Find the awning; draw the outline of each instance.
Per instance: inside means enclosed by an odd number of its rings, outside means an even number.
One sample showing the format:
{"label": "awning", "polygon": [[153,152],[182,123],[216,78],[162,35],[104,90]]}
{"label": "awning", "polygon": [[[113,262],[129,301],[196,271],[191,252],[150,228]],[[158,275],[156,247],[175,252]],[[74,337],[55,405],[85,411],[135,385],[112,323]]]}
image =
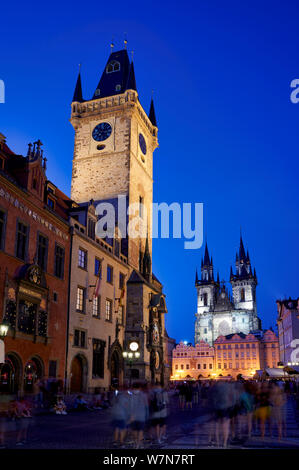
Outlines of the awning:
{"label": "awning", "polygon": [[265,371],[266,373],[269,377],[282,378],[287,376],[286,372],[283,369],[279,368],[266,368]]}

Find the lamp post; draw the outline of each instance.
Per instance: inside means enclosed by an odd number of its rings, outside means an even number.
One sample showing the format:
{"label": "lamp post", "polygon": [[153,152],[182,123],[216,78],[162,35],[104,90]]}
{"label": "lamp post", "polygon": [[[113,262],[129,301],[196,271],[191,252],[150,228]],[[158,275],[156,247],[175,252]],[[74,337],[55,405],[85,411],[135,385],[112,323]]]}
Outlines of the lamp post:
{"label": "lamp post", "polygon": [[131,341],[129,344],[129,351],[123,351],[123,358],[128,362],[130,369],[130,378],[129,385],[131,388],[132,376],[132,367],[134,360],[138,359],[140,356],[140,352],[138,351],[139,347],[139,344],[135,341]]}
{"label": "lamp post", "polygon": [[5,321],[1,321],[3,322],[0,325],[0,363],[4,363],[5,361],[5,347],[3,339],[5,338],[8,332],[9,326]]}

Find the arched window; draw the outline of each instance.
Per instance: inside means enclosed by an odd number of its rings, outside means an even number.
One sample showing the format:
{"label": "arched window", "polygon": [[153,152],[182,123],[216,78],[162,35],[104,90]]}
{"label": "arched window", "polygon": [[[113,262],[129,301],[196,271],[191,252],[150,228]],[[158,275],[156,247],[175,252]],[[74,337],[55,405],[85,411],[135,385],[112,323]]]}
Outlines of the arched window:
{"label": "arched window", "polygon": [[203,296],[204,306],[207,306],[208,304],[208,297],[207,293],[204,293]]}
{"label": "arched window", "polygon": [[243,287],[241,290],[240,297],[241,297],[240,301],[243,302],[245,301],[245,290]]}
{"label": "arched window", "polygon": [[114,60],[112,61],[108,64],[106,69],[106,73],[109,73],[116,72],[120,70],[120,63]]}

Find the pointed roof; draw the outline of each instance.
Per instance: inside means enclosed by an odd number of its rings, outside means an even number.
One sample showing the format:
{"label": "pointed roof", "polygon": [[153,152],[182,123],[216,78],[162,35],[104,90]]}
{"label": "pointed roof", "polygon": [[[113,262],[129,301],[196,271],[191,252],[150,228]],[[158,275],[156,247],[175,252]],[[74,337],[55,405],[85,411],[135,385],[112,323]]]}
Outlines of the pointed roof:
{"label": "pointed roof", "polygon": [[209,254],[207,243],[206,242],[205,249],[204,262],[204,266],[209,266],[211,264]]}
{"label": "pointed roof", "polygon": [[132,61],[130,66],[128,78],[126,89],[130,90],[134,90],[137,91],[136,80],[135,78],[134,65]]}
{"label": "pointed roof", "polygon": [[74,93],[72,102],[83,102],[84,100],[83,101],[82,91],[81,76],[80,71],[78,75],[78,76]]}
{"label": "pointed roof", "polygon": [[151,100],[149,115],[148,116],[153,126],[157,127],[157,122],[155,112],[153,98]]}
{"label": "pointed roof", "polygon": [[243,242],[242,237],[243,236],[240,236],[240,240],[239,257],[240,261],[246,261],[246,256]]}
{"label": "pointed roof", "polygon": [[[123,48],[123,50],[112,52],[109,57],[101,77],[92,99],[94,99],[106,97],[124,93],[128,89],[128,85],[130,85],[130,89],[136,89],[136,84],[134,71],[134,67],[131,67],[130,61],[128,55],[127,50]],[[135,86],[135,88],[131,87]]]}

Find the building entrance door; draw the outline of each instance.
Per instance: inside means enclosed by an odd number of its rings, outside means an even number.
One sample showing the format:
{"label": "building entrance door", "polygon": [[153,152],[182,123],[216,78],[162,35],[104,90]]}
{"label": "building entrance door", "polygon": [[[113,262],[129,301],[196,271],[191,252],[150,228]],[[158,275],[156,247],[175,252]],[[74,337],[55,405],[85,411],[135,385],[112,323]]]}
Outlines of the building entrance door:
{"label": "building entrance door", "polygon": [[77,356],[73,359],[71,369],[71,380],[70,389],[71,393],[75,393],[82,392],[83,384],[83,366],[81,358]]}

